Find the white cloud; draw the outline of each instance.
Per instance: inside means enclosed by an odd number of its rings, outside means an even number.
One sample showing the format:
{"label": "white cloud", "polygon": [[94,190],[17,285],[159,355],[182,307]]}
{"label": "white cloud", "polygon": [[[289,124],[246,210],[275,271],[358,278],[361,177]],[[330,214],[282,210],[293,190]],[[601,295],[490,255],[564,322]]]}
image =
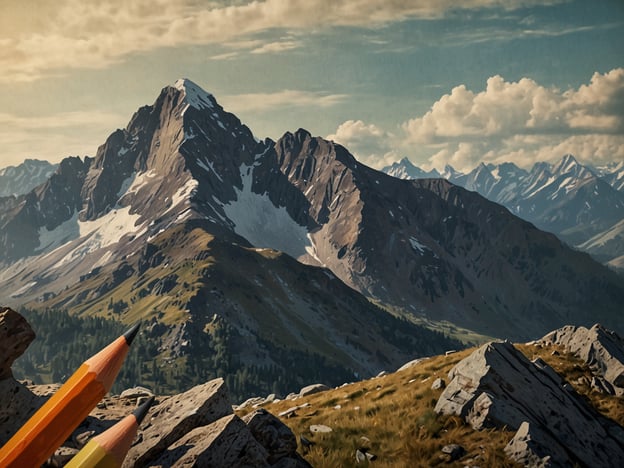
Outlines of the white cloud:
{"label": "white cloud", "polygon": [[357,159],[373,167],[380,168],[393,162],[398,159],[398,154],[393,148],[393,144],[394,136],[374,124],[367,124],[360,120],[347,120],[338,126],[334,134],[330,134],[326,138],[344,146],[355,155]]}
{"label": "white cloud", "polygon": [[460,85],[434,103],[425,115],[406,121],[403,126],[406,136],[404,144],[410,146],[424,145],[434,152],[429,161],[437,168],[448,162],[460,169],[474,167],[475,162],[511,160],[527,165],[537,160],[555,160],[568,152],[588,161],[613,160],[624,152],[624,68],[618,68],[604,74],[594,73],[589,84],[564,91],[544,87],[529,78],[523,78],[517,82],[508,82],[499,76],[489,77],[485,90],[476,93]]}
{"label": "white cloud", "polygon": [[292,50],[301,47],[301,42],[294,40],[286,40],[282,41],[278,41],[265,44],[251,51],[252,54],[256,54],[277,53],[289,50]]}
{"label": "white cloud", "polygon": [[[27,8],[15,0],[5,0],[12,4],[0,21],[0,67],[3,71],[0,80],[33,81],[54,71],[69,68],[104,68],[125,58],[131,54],[167,47],[194,44],[223,44],[265,31],[306,30],[311,31],[334,26],[377,26],[410,18],[438,18],[450,10],[500,7],[512,9],[531,4],[542,5],[542,0],[511,0],[502,3],[498,0],[466,0],[458,7],[454,0],[391,0],[383,2],[376,0],[269,0],[225,5],[187,0],[58,0],[52,9],[46,2]],[[294,43],[276,43],[271,39],[264,47],[273,52],[295,47]],[[258,45],[255,50],[262,50],[264,46]]]}
{"label": "white cloud", "polygon": [[219,99],[227,110],[235,113],[239,111],[260,111],[278,108],[289,107],[300,107],[302,106],[320,108],[329,108],[342,102],[349,96],[342,94],[326,94],[322,93],[297,90],[284,90],[279,92],[269,93],[253,93],[225,96]]}

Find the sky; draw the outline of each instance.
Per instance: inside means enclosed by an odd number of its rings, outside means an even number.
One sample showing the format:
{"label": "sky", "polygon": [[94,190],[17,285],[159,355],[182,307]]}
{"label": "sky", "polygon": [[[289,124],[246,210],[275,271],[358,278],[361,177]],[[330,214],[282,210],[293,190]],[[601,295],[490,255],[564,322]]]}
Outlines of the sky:
{"label": "sky", "polygon": [[405,157],[425,169],[451,164],[458,170],[469,170],[481,162],[512,162],[527,168],[537,161],[556,161],[569,152],[582,162],[597,165],[624,160],[624,0],[259,0],[253,1],[145,0],[0,0],[0,168],[18,164],[28,157],[57,162],[68,155],[93,156],[111,132],[126,125],[138,107],[153,103],[162,88],[185,76],[213,94],[225,109],[236,114],[258,138],[276,138],[299,127],[342,144],[363,162],[377,169]]}

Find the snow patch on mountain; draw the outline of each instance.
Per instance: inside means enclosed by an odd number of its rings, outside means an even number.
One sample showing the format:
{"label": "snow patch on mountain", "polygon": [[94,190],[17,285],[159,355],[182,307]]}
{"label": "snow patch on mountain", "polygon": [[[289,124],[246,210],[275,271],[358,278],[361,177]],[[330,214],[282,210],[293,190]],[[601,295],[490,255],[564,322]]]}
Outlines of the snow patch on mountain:
{"label": "snow patch on mountain", "polygon": [[[191,81],[187,79],[180,79],[175,82],[174,87],[184,93],[185,101],[188,105],[200,110],[208,108],[210,109],[214,108],[214,100],[213,96]],[[188,109],[187,105],[184,110]]]}
{"label": "snow patch on mountain", "polygon": [[35,250],[39,253],[49,252],[66,243],[81,236],[78,221],[78,213],[74,213],[74,215],[68,220],[62,223],[53,230],[49,230],[45,227],[41,227],[39,231],[39,247]]}
{"label": "snow patch on mountain", "polygon": [[419,255],[424,255],[425,251],[425,250],[429,250],[427,246],[421,243],[421,242],[413,236],[409,238],[409,241],[411,245],[414,250],[419,252],[421,254]]}
{"label": "snow patch on mountain", "polygon": [[240,168],[240,175],[243,185],[242,189],[235,188],[236,192],[236,199],[222,206],[228,219],[233,223],[235,232],[246,239],[254,246],[259,248],[266,247],[282,251],[293,257],[298,258],[309,253],[314,257],[315,248],[306,227],[298,224],[290,216],[285,207],[276,207],[271,201],[267,194],[257,194],[252,191],[253,171],[255,166],[243,164]]}
{"label": "snow patch on mountain", "polygon": [[[105,247],[118,243],[123,236],[131,234],[138,236],[143,235],[147,229],[145,225],[141,224],[137,224],[140,217],[138,214],[130,214],[131,206],[126,207],[114,209],[105,215],[93,220],[76,222],[79,233],[79,238],[76,246],[59,261],[55,266],[57,268],[74,261]],[[60,237],[71,227],[67,222],[47,234],[49,238]]]}

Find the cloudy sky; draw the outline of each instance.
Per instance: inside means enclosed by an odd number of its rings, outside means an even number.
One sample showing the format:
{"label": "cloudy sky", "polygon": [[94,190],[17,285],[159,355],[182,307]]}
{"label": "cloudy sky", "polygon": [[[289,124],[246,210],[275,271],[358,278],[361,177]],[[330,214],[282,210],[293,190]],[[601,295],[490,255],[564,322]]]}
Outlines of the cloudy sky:
{"label": "cloudy sky", "polygon": [[253,1],[147,0],[0,0],[0,167],[18,164],[27,157],[58,161],[68,155],[92,155],[114,129],[124,127],[137,107],[153,102],[161,89],[181,77],[189,78],[213,94],[226,109],[237,114],[259,138],[275,138],[301,127],[345,145],[361,160],[376,168],[406,156],[425,169],[450,163],[458,169],[470,169],[481,161],[513,161],[525,168],[538,160],[553,161],[570,152],[585,162],[597,164],[624,159],[624,4],[621,0],[259,0]]}

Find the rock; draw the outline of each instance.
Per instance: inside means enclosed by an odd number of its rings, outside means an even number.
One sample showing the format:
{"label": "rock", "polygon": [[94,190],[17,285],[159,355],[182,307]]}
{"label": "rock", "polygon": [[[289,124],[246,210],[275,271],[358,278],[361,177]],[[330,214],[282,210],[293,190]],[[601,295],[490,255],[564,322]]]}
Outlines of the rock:
{"label": "rock", "polygon": [[551,344],[563,346],[569,352],[573,353],[584,361],[597,375],[602,377],[613,386],[616,395],[624,395],[624,339],[614,332],[607,329],[597,323],[589,329],[583,327],[565,326],[546,335],[539,342],[543,344]]}
{"label": "rock", "polygon": [[12,377],[11,366],[15,359],[21,356],[35,337],[35,333],[27,322],[20,314],[9,308],[0,308],[0,380]]}
{"label": "rock", "polygon": [[137,399],[141,397],[146,397],[148,398],[154,395],[152,391],[147,388],[139,386],[135,386],[137,387],[130,388],[123,391],[119,396],[119,398],[126,399]]}
{"label": "rock", "polygon": [[151,466],[200,467],[221,467],[225,468],[246,466],[253,467],[266,467],[270,466],[267,461],[268,453],[256,440],[249,429],[241,419],[232,414],[221,418],[210,424],[193,429],[179,439],[150,463]]}
{"label": "rock", "polygon": [[[523,422],[527,422],[531,430],[532,440],[544,445],[554,465],[580,464],[595,467],[624,466],[624,449],[612,434],[615,423],[602,416],[574,391],[564,389],[568,385],[549,367],[541,361],[531,362],[509,342],[497,342],[486,344],[456,365],[449,373],[450,381],[434,408],[437,413],[454,414],[462,417],[476,429],[494,427],[518,430]],[[549,434],[549,439],[545,441],[535,439],[543,434]]]}
{"label": "rock", "polygon": [[[522,424],[514,436],[504,449],[507,456],[516,462],[528,467],[540,468],[553,466],[552,460],[565,460],[566,456],[565,451],[546,433],[534,427],[525,421]],[[553,451],[557,452],[553,457]]]}
{"label": "rock", "polygon": [[265,402],[265,399],[261,397],[251,397],[244,402],[239,405],[234,407],[237,410],[239,410],[247,408],[256,407]]}
{"label": "rock", "polygon": [[65,447],[59,447],[55,452],[46,462],[46,466],[53,467],[63,467],[77,454],[79,450],[75,448]]}
{"label": "rock", "polygon": [[615,390],[613,386],[607,381],[601,377],[593,376],[591,380],[590,385],[591,389],[596,392],[611,395],[615,395]]}
{"label": "rock", "polygon": [[295,416],[296,416],[296,411],[300,409],[300,406],[289,407],[288,409],[283,411],[278,414],[279,417],[284,417],[289,418]]}
{"label": "rock", "polygon": [[449,456],[449,461],[453,461],[457,460],[463,456],[467,451],[461,446],[457,444],[450,444],[442,447],[441,452]]}
{"label": "rock", "polygon": [[184,393],[163,399],[160,403],[152,407],[149,414],[144,421],[141,432],[143,440],[131,448],[123,466],[145,465],[156,459],[169,447],[197,427],[204,426],[232,413],[232,409],[223,380],[219,378],[193,388]]}
{"label": "rock", "polygon": [[296,457],[297,441],[295,436],[290,429],[277,418],[267,411],[263,409],[259,409],[244,416],[243,420],[247,425],[253,436],[264,448],[269,454],[267,460],[272,466],[281,459],[287,457]]}
{"label": "rock", "polygon": [[311,425],[309,428],[310,432],[315,433],[327,433],[332,432],[332,428],[328,426],[320,424],[316,424],[318,425]]}
{"label": "rock", "polygon": [[420,358],[408,362],[402,365],[396,372],[399,372],[413,367],[421,363],[427,359],[429,358]]}
{"label": "rock", "polygon": [[444,380],[440,378],[438,378],[432,383],[431,388],[433,390],[437,390],[445,388],[446,384]]}
{"label": "rock", "polygon": [[384,377],[384,376],[388,375],[388,372],[386,371],[383,371],[379,372],[376,376],[376,378]]}
{"label": "rock", "polygon": [[327,385],[321,384],[312,384],[314,385],[309,385],[301,389],[298,396],[302,397],[326,391],[331,389]]}
{"label": "rock", "polygon": [[5,444],[43,403],[45,399],[37,396],[30,391],[26,386],[16,381],[13,377],[0,380],[0,447]]}

